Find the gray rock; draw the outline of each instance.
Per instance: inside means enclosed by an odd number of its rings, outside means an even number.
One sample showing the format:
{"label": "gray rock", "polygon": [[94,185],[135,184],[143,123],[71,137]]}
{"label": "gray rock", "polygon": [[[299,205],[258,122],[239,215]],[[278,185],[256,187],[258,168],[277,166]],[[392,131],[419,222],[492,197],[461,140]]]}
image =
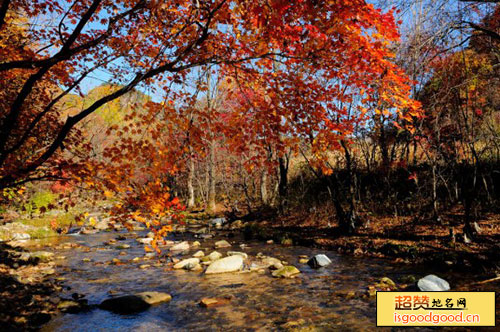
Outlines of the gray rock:
{"label": "gray rock", "polygon": [[29,234],[25,233],[14,233],[11,238],[11,240],[17,241],[24,240],[29,240],[31,238]]}
{"label": "gray rock", "polygon": [[28,252],[24,252],[20,254],[18,258],[21,261],[28,262],[31,258],[31,254]]}
{"label": "gray rock", "polygon": [[89,228],[82,227],[80,231],[81,234],[85,234],[86,235],[90,234],[94,234],[98,232],[98,230],[94,229],[87,229]]}
{"label": "gray rock", "polygon": [[166,302],[170,301],[172,299],[171,295],[166,293],[160,292],[151,291],[149,292],[141,292],[134,295],[138,296],[150,305],[154,305],[159,303]]}
{"label": "gray rock", "polygon": [[207,259],[211,261],[215,261],[221,258],[222,258],[222,254],[216,251],[211,252],[208,256],[206,256]]}
{"label": "gray rock", "polygon": [[300,273],[300,269],[299,271],[296,267],[289,265],[291,266],[285,266],[280,269],[277,270],[272,273],[272,276],[278,278],[289,278],[295,276],[295,275]]}
{"label": "gray rock", "polygon": [[223,217],[219,218],[215,218],[211,220],[210,224],[214,226],[218,226],[217,225],[221,226],[227,222],[225,218]]}
{"label": "gray rock", "polygon": [[222,240],[215,242],[215,248],[221,248],[230,247],[231,245],[230,243],[225,240]]}
{"label": "gray rock", "polygon": [[162,302],[166,302],[170,301],[172,297],[168,293],[154,292],[144,292],[136,294],[121,296],[107,299],[98,306],[102,309],[111,311],[117,313],[123,314],[127,314],[139,312],[143,311],[147,309],[152,305],[157,304]]}
{"label": "gray rock", "polygon": [[237,220],[233,222],[232,222],[230,226],[231,231],[232,230],[240,229],[245,226],[244,225],[244,224],[241,220]]}
{"label": "gray rock", "polygon": [[431,274],[426,276],[425,277],[418,280],[417,285],[420,291],[446,291],[450,290],[450,286],[448,282],[447,281],[436,276]]}
{"label": "gray rock", "polygon": [[253,262],[249,265],[249,271],[257,271],[264,270],[266,267],[260,264]]}
{"label": "gray rock", "polygon": [[188,258],[190,259],[185,259],[181,261],[174,265],[174,269],[184,269],[189,270],[193,269],[196,265],[199,265],[200,261],[198,258]]}
{"label": "gray rock", "polygon": [[200,258],[200,257],[204,257],[205,255],[203,251],[201,250],[197,251],[194,255],[193,253],[193,257]]}
{"label": "gray rock", "polygon": [[213,235],[211,234],[198,234],[197,237],[201,239],[209,239],[213,237]]}
{"label": "gray rock", "polygon": [[320,268],[328,265],[332,263],[331,261],[326,255],[322,254],[318,254],[311,258],[307,263],[307,264],[313,268]]}
{"label": "gray rock", "polygon": [[271,257],[263,257],[261,262],[264,267],[266,268],[275,269],[277,270],[283,268],[283,264],[282,263],[279,259]]}
{"label": "gray rock", "polygon": [[207,234],[208,232],[208,228],[204,227],[202,227],[198,229],[193,229],[190,231],[194,234]]}
{"label": "gray rock", "polygon": [[137,238],[136,241],[142,244],[151,244],[151,243],[153,240],[153,238],[147,237],[145,238]]}
{"label": "gray rock", "polygon": [[116,223],[112,225],[114,230],[118,231],[124,229],[124,226],[120,223]]}
{"label": "gray rock", "polygon": [[186,241],[182,241],[184,242],[181,242],[172,246],[170,249],[172,251],[179,251],[188,250],[190,247],[189,243]]}
{"label": "gray rock", "polygon": [[205,273],[208,274],[212,274],[232,272],[240,271],[243,267],[243,257],[238,255],[230,256],[218,260],[211,263],[208,267]]}
{"label": "gray rock", "polygon": [[232,251],[228,251],[227,254],[227,256],[232,256],[237,255],[241,256],[245,259],[249,258],[248,257],[248,255],[246,253],[242,252]]}
{"label": "gray rock", "polygon": [[93,227],[95,228],[93,229],[101,230],[105,230],[109,228],[109,223],[107,221],[103,220],[104,221],[100,221],[96,223]]}

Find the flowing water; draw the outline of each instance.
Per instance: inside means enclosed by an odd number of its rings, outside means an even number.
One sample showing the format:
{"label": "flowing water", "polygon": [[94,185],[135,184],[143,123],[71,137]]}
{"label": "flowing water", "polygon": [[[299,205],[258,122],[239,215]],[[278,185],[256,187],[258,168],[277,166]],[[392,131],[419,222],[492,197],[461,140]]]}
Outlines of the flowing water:
{"label": "flowing water", "polygon": [[[75,242],[82,245],[76,248],[55,250],[56,254],[67,258],[59,261],[57,278],[64,278],[64,289],[62,297],[70,298],[73,293],[83,294],[90,304],[98,304],[103,300],[112,296],[147,291],[160,291],[173,295],[170,302],[156,305],[141,313],[128,315],[116,314],[96,308],[76,314],[60,314],[43,327],[41,331],[212,331],[255,331],[280,330],[286,323],[295,322],[299,325],[324,330],[369,331],[375,329],[375,301],[358,297],[352,298],[338,295],[351,291],[361,291],[374,284],[382,277],[388,277],[397,282],[404,276],[412,274],[418,277],[437,271],[419,269],[393,264],[386,260],[344,256],[333,252],[297,246],[287,247],[256,242],[245,242],[248,246],[241,250],[237,245],[245,241],[233,240],[234,248],[217,250],[222,253],[228,250],[244,251],[254,257],[258,252],[287,261],[300,269],[302,273],[294,279],[275,279],[268,273],[230,273],[214,275],[172,269],[160,259],[143,260],[144,248],[132,238],[109,246],[102,244],[107,240],[117,237],[117,233],[106,233],[60,237],[59,242]],[[305,264],[299,264],[299,255],[311,256],[322,252],[331,258],[333,264],[315,271]],[[201,298],[222,298],[228,296],[232,299],[227,305],[211,308],[205,308],[198,305]],[[213,240],[202,241],[201,247],[179,255],[178,258],[187,257],[200,249],[208,253],[213,250]],[[445,276],[453,287],[459,284],[464,277],[449,274]],[[125,250],[116,249],[114,245],[128,243],[132,247]],[[118,265],[111,263],[114,257],[125,263]],[[148,268],[140,269],[142,264],[151,264]],[[142,257],[138,262],[130,261],[135,257]],[[127,255],[118,255],[124,251]]]}

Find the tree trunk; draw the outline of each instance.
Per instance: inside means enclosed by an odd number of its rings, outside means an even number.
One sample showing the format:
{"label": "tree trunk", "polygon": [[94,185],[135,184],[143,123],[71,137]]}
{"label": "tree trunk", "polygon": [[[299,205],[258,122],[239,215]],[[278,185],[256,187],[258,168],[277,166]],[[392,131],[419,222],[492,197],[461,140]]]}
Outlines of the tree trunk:
{"label": "tree trunk", "polygon": [[194,161],[192,156],[190,156],[189,165],[189,171],[187,187],[188,187],[188,195],[189,195],[187,204],[188,208],[193,208],[195,204],[195,196],[193,182],[194,182],[194,178],[195,166]]}
{"label": "tree trunk", "polygon": [[381,122],[380,126],[381,126],[380,130],[379,143],[381,151],[382,159],[382,164],[384,168],[388,168],[390,164],[388,147],[387,144],[387,140],[385,131],[383,123]]}
{"label": "tree trunk", "polygon": [[354,226],[352,222],[350,217],[346,214],[341,202],[340,197],[339,188],[339,184],[334,175],[330,175],[327,179],[328,186],[327,187],[335,209],[338,222],[341,232],[345,234],[351,234],[354,230]]}
{"label": "tree trunk", "polygon": [[436,162],[435,160],[432,166],[432,191],[433,207],[433,211],[434,217],[436,221],[440,221],[438,204],[437,195],[437,169]]}
{"label": "tree trunk", "polygon": [[284,157],[280,157],[279,160],[279,187],[278,187],[280,211],[283,213],[286,205],[287,194],[288,188],[288,164],[287,159],[286,161]]}
{"label": "tree trunk", "polygon": [[264,169],[261,175],[261,179],[260,188],[262,202],[264,205],[268,205],[269,202],[267,188],[267,171],[268,170]]}
{"label": "tree trunk", "polygon": [[346,161],[346,165],[348,173],[349,196],[349,202],[350,206],[349,217],[347,231],[350,233],[355,231],[355,223],[358,218],[358,211],[356,197],[357,186],[354,167],[353,162],[349,148],[344,140],[341,140],[341,144],[344,150],[345,157]]}
{"label": "tree trunk", "polygon": [[215,212],[216,208],[216,204],[215,169],[215,141],[211,141],[210,144],[208,171],[208,205],[207,210],[211,213]]}

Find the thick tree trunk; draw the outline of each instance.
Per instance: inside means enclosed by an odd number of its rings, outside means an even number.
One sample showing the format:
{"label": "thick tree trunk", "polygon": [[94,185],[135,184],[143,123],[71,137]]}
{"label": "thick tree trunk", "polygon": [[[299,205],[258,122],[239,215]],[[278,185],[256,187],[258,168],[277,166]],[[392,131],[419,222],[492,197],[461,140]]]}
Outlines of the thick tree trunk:
{"label": "thick tree trunk", "polygon": [[350,220],[348,220],[348,226],[347,228],[348,232],[355,232],[355,223],[358,218],[358,209],[356,197],[357,188],[357,184],[353,162],[349,148],[346,142],[342,140],[341,143],[342,147],[343,147],[346,160],[346,165],[348,173],[349,197],[350,210],[348,216]]}
{"label": "thick tree trunk", "polygon": [[347,234],[352,233],[354,230],[351,224],[350,220],[351,218],[346,214],[341,202],[339,190],[339,186],[338,182],[335,178],[335,175],[331,175],[327,180],[328,185],[327,187],[335,209],[336,215],[338,221],[339,227],[342,233]]}

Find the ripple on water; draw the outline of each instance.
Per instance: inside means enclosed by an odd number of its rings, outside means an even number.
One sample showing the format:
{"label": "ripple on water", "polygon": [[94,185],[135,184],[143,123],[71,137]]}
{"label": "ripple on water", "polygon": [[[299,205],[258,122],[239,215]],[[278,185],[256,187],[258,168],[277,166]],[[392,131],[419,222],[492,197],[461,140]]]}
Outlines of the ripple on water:
{"label": "ripple on water", "polygon": [[[120,257],[121,251],[110,245],[108,250],[99,250],[105,247],[103,243],[117,236],[116,232],[83,236],[65,237],[66,241],[79,241],[82,247],[58,250],[59,254],[67,256],[60,269],[60,275],[65,277],[65,286],[72,287],[63,294],[68,297],[73,293],[85,294],[90,304],[97,304],[112,294],[120,295],[145,291],[159,291],[171,294],[173,298],[171,302],[154,306],[144,312],[132,315],[120,315],[97,309],[84,313],[59,315],[43,327],[41,331],[142,331],[175,330],[208,331],[276,330],[280,327],[314,326],[321,330],[368,330],[375,325],[375,312],[374,301],[338,298],[338,292],[349,290],[363,290],[376,279],[386,276],[399,281],[399,277],[410,273],[421,274],[406,267],[391,266],[389,261],[341,256],[333,252],[301,247],[284,247],[253,242],[244,251],[254,257],[258,252],[278,258],[298,267],[302,273],[295,279],[274,279],[267,273],[233,273],[213,275],[205,275],[201,273],[167,269],[163,266],[155,266],[156,259],[146,261],[142,259],[144,255],[143,247],[132,238],[119,242],[131,245]],[[324,253],[331,258],[333,264],[315,271],[305,264],[298,263],[299,255],[311,256],[318,253]],[[229,304],[211,308],[203,308],[197,304],[203,298],[231,298]],[[189,252],[191,254],[199,250],[212,251],[214,239],[203,243]],[[146,270],[138,267],[144,264],[151,264]],[[119,258],[120,264],[112,263],[113,258]],[[232,248],[218,249],[222,254]],[[84,258],[91,258],[91,262],[83,262]],[[135,257],[141,257],[141,260],[132,261]]]}

